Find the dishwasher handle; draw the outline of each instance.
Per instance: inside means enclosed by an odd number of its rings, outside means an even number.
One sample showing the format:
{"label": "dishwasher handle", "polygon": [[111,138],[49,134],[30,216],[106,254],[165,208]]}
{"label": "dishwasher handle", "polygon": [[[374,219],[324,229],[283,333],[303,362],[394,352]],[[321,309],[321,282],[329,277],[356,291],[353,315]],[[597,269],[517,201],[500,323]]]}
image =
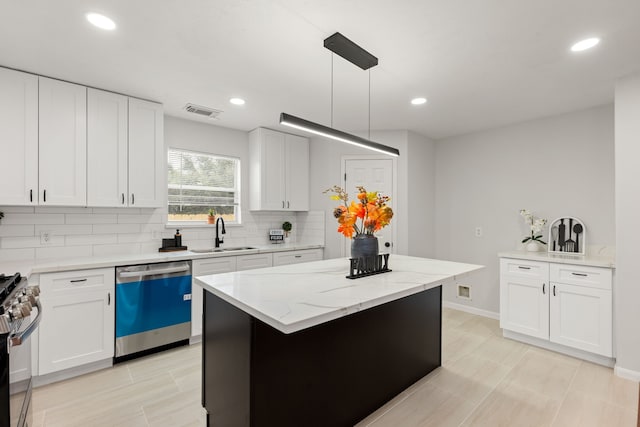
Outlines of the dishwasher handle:
{"label": "dishwasher handle", "polygon": [[190,267],[188,264],[181,266],[159,268],[139,271],[118,271],[118,278],[142,277],[159,275],[184,272],[190,273]]}

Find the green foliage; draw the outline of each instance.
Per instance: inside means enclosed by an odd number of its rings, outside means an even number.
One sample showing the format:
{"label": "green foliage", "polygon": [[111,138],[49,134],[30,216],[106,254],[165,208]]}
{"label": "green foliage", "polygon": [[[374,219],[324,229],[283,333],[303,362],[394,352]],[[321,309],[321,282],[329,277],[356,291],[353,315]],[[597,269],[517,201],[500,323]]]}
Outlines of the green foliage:
{"label": "green foliage", "polygon": [[287,232],[291,231],[292,229],[292,224],[290,222],[286,221],[282,224],[282,229]]}

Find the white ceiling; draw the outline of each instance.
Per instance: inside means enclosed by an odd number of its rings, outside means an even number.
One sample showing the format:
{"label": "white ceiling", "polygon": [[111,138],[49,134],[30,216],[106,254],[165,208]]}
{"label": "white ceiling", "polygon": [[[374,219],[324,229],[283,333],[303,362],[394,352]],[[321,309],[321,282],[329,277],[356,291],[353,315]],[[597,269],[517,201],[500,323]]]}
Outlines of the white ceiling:
{"label": "white ceiling", "polygon": [[[435,139],[581,109],[613,101],[614,80],[640,70],[640,1],[636,0],[383,0],[54,0],[0,0],[0,65],[162,102],[165,113],[247,131],[259,126],[277,128],[280,111],[331,126],[331,76],[334,82],[333,127],[353,132],[367,129],[370,92],[371,129],[408,129]],[[370,70],[371,88],[369,92],[369,73],[336,56],[331,71],[332,53],[323,47],[323,40],[337,30],[379,58],[380,64]],[[92,27],[83,17],[89,10],[103,13],[115,19],[119,29],[110,33]],[[200,119],[181,110],[187,102],[224,110],[218,120]],[[601,44],[593,50],[575,54],[568,51],[571,43],[593,35],[603,38]],[[427,105],[412,107],[408,101],[416,95],[429,98]],[[248,104],[238,107],[227,102],[233,95],[245,98]]]}

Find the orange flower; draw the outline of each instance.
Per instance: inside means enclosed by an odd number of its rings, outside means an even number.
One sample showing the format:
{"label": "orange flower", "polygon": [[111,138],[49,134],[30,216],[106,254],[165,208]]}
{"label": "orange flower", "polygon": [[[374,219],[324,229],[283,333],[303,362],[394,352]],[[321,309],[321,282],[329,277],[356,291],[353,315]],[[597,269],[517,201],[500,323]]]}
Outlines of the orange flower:
{"label": "orange flower", "polygon": [[[367,192],[365,188],[360,186],[357,187],[358,192],[357,196],[358,202],[354,201],[348,204],[347,194],[340,186],[334,186],[323,193],[331,192],[335,194],[330,197],[334,200],[344,201],[345,204],[335,208],[333,213],[339,224],[338,231],[346,237],[351,238],[354,234],[371,234],[381,229],[389,224],[393,216],[393,210],[387,204],[390,200],[390,197],[381,195],[377,192]],[[360,227],[358,224],[358,219],[360,219]]]}

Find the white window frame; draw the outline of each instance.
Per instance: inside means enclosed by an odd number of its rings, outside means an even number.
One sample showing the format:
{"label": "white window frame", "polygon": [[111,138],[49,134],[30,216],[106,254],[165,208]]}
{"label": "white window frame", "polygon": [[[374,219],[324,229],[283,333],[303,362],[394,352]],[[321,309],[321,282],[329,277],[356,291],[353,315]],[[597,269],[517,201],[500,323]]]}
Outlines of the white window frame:
{"label": "white window frame", "polygon": [[[175,151],[189,153],[223,159],[232,160],[236,161],[236,171],[234,197],[235,221],[228,221],[224,224],[235,225],[241,225],[241,159],[238,157],[218,154],[177,147],[169,147],[167,151],[167,162],[171,151]],[[198,221],[176,221],[169,219],[169,188],[168,165],[167,163],[167,227],[173,227],[177,226],[186,227],[201,227],[209,225]]]}

